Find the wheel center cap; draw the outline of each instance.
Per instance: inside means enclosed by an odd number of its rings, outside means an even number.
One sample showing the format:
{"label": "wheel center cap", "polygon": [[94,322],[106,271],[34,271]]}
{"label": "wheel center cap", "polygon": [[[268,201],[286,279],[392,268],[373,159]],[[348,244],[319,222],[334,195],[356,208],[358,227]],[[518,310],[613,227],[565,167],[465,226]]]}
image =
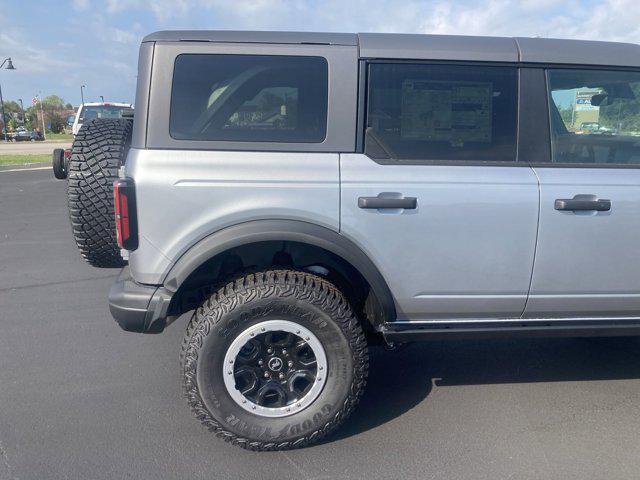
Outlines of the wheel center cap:
{"label": "wheel center cap", "polygon": [[268,366],[271,371],[277,372],[281,370],[283,366],[283,361],[278,357],[272,357],[268,362]]}

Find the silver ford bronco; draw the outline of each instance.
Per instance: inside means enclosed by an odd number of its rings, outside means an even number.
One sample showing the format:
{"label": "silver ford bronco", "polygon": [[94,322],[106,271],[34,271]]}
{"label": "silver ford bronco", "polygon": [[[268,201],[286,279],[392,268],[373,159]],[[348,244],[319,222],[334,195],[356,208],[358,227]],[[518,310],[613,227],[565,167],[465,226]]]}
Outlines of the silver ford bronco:
{"label": "silver ford bronco", "polygon": [[346,420],[364,391],[368,367],[368,347],[420,340],[504,336],[603,336],[640,334],[640,45],[547,39],[419,35],[198,31],[171,31],[147,35],[140,50],[134,119],[98,119],[85,123],[76,137],[66,169],[72,230],[82,255],[95,267],[125,267],[108,295],[111,314],[126,331],[158,333],[180,316],[192,311],[180,353],[184,393],[197,418],[220,437],[251,450],[275,450],[305,446],[323,438]]}

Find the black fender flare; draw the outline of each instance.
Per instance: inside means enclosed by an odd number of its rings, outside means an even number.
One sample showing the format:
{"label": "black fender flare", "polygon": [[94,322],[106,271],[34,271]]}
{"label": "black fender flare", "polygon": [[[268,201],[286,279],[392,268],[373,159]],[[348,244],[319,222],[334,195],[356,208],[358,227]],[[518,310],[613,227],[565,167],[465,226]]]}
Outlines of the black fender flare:
{"label": "black fender flare", "polygon": [[200,240],[187,250],[172,266],[163,279],[164,288],[174,294],[187,278],[206,261],[232,248],[252,243],[268,241],[290,241],[310,244],[328,251],[340,257],[357,269],[371,287],[379,302],[382,309],[383,318],[388,322],[397,319],[394,299],[386,281],[379,270],[366,254],[353,242],[339,233],[328,228],[307,222],[292,220],[255,220],[234,225],[218,231]]}

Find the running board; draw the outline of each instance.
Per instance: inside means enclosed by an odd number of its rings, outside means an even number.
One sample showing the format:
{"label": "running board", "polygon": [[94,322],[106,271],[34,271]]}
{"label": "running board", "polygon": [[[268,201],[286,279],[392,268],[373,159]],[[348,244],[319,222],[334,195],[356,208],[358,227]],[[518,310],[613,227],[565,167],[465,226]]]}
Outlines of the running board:
{"label": "running board", "polygon": [[547,319],[496,320],[479,319],[450,321],[446,320],[422,321],[404,321],[388,322],[382,326],[381,332],[388,343],[427,340],[503,338],[508,337],[579,337],[634,336],[640,335],[640,317],[611,319],[601,318]]}

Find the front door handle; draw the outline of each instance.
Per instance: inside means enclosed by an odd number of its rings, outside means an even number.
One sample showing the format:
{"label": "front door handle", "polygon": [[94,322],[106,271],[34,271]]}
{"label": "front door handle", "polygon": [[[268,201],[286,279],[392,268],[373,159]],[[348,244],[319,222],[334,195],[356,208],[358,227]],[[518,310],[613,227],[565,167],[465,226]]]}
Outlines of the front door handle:
{"label": "front door handle", "polygon": [[358,197],[358,207],[362,209],[417,209],[417,198],[415,197],[389,198],[383,197]]}
{"label": "front door handle", "polygon": [[611,207],[611,201],[607,199],[600,199],[593,195],[585,195],[581,194],[579,195],[575,195],[573,199],[556,199],[554,206],[556,210],[563,211],[610,211]]}

